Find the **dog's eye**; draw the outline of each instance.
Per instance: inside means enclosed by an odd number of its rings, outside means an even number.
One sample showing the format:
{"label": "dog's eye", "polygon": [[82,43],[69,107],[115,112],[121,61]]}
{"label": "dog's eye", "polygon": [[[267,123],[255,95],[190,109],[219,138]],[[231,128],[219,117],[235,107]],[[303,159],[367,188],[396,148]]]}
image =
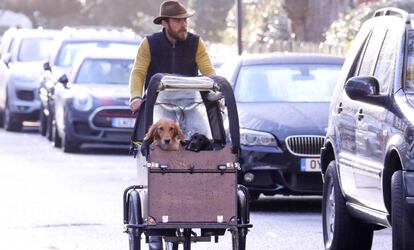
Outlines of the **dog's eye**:
{"label": "dog's eye", "polygon": [[172,127],[170,127],[169,131],[173,131],[175,129]]}
{"label": "dog's eye", "polygon": [[164,131],[164,128],[162,127],[157,128],[161,131]]}

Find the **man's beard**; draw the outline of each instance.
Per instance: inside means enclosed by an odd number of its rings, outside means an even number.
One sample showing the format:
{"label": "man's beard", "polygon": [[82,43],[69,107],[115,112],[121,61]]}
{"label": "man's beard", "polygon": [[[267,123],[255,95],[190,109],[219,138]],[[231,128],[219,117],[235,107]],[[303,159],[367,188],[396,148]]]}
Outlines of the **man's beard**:
{"label": "man's beard", "polygon": [[186,29],[182,29],[177,32],[173,31],[170,26],[168,30],[167,28],[166,30],[171,37],[178,41],[182,41],[186,40],[187,36],[187,34],[188,34]]}

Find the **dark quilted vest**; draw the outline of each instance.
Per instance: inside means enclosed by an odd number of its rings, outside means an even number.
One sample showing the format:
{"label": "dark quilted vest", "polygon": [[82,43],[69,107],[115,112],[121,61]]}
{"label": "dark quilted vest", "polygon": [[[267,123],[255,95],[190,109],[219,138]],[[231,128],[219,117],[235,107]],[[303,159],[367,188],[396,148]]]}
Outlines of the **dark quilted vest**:
{"label": "dark quilted vest", "polygon": [[188,32],[188,35],[186,41],[177,41],[174,47],[166,37],[163,32],[159,32],[147,37],[149,43],[151,55],[151,61],[148,70],[145,82],[145,90],[152,76],[157,73],[163,73],[178,74],[188,76],[198,76],[198,67],[196,63],[196,53],[199,41],[199,36],[193,34]]}

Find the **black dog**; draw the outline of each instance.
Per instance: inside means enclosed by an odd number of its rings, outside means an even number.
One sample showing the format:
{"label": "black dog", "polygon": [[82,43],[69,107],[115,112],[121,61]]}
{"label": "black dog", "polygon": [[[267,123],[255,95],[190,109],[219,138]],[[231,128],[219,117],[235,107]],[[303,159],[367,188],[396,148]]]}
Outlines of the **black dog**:
{"label": "black dog", "polygon": [[198,152],[202,150],[212,150],[213,148],[211,141],[204,135],[202,134],[196,133],[191,136],[189,141],[187,145],[186,146],[186,150],[195,151],[193,152]]}

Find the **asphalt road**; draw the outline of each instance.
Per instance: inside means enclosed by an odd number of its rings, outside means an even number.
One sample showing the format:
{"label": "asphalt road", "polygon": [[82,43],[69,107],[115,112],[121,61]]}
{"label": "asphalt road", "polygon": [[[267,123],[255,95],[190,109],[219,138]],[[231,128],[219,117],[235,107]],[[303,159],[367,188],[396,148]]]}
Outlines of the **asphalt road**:
{"label": "asphalt road", "polygon": [[[11,133],[0,130],[0,249],[11,250],[72,250],[76,249],[87,250],[128,250],[128,236],[123,233],[122,214],[122,193],[127,186],[136,184],[136,171],[134,159],[126,154],[126,150],[118,150],[98,148],[84,150],[78,154],[66,154],[55,148],[44,138],[36,133],[36,128],[31,127],[20,133]],[[278,250],[301,249],[312,250],[323,249],[322,238],[320,197],[265,197],[252,205],[251,220],[254,226],[247,236],[247,250]],[[391,229],[375,232],[373,250],[391,249]],[[191,249],[231,249],[230,233],[226,233],[218,243],[198,243],[193,245]]]}

